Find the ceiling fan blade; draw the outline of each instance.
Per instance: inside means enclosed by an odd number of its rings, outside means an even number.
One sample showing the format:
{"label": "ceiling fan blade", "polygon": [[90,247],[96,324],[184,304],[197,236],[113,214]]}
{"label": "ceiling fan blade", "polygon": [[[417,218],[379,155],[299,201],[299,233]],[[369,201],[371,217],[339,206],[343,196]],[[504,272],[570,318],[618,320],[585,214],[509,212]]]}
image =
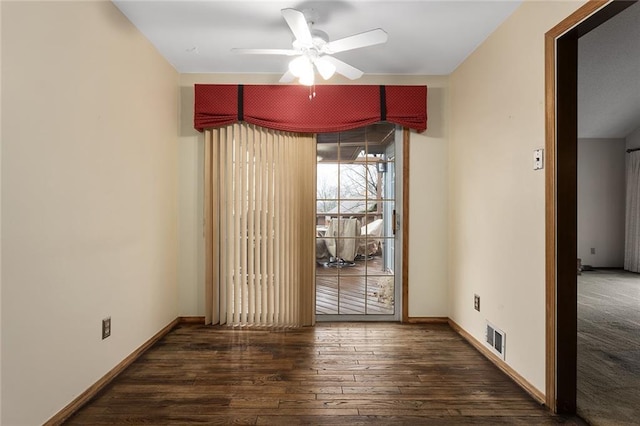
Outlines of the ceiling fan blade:
{"label": "ceiling fan blade", "polygon": [[281,55],[292,56],[299,55],[301,52],[297,50],[289,49],[263,49],[241,48],[232,48],[231,51],[238,54],[256,54],[277,55]]}
{"label": "ceiling fan blade", "polygon": [[330,56],[323,56],[322,58],[334,65],[336,69],[336,72],[352,80],[358,79],[363,75],[363,71],[360,70],[334,57]]}
{"label": "ceiling fan blade", "polygon": [[294,81],[295,80],[295,76],[289,71],[288,71],[280,78],[279,82],[282,83],[290,83]]}
{"label": "ceiling fan blade", "polygon": [[387,33],[381,28],[376,29],[350,36],[330,42],[325,45],[323,50],[327,53],[335,53],[384,43],[387,41],[388,37]]}
{"label": "ceiling fan blade", "polygon": [[297,40],[304,45],[312,45],[312,38],[310,30],[305,17],[303,13],[295,9],[288,8],[286,9],[282,9],[281,12],[284,18]]}
{"label": "ceiling fan blade", "polygon": [[315,59],[314,64],[320,75],[326,80],[330,79],[336,71],[336,66],[332,62],[328,61],[326,56],[323,56]]}

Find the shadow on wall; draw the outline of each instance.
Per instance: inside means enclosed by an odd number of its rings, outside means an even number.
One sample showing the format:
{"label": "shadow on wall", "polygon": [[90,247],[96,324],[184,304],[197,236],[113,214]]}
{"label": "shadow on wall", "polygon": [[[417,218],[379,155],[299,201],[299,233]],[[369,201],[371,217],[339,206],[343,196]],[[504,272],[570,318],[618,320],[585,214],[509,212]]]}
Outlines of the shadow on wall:
{"label": "shadow on wall", "polygon": [[194,122],[194,86],[180,86],[180,127],[179,132],[181,137],[191,137],[200,135],[200,133],[195,129],[193,124]]}
{"label": "shadow on wall", "polygon": [[443,129],[444,127],[443,119],[444,101],[444,88],[433,88],[427,87],[427,129],[424,134],[429,137],[438,138],[444,138],[444,133]]}

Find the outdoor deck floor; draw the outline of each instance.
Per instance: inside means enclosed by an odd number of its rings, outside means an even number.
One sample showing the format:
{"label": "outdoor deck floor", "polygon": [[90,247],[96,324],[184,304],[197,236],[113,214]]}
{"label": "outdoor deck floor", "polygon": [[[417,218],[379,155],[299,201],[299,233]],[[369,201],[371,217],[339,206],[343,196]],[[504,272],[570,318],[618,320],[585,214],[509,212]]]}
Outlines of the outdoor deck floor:
{"label": "outdoor deck floor", "polygon": [[375,256],[368,259],[356,259],[353,266],[346,266],[340,267],[328,266],[318,263],[316,269],[316,314],[321,315],[325,314],[365,315],[392,315],[394,311],[394,284],[393,275],[383,270],[381,256]]}

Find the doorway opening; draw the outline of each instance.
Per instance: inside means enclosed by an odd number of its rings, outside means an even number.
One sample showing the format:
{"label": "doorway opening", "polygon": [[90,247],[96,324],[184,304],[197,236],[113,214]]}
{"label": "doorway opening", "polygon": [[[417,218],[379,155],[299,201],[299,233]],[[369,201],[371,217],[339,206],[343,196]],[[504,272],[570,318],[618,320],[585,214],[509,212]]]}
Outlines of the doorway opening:
{"label": "doorway opening", "polygon": [[611,2],[593,1],[587,3],[551,30],[545,35],[546,129],[546,265],[546,403],[553,410],[560,413],[576,414],[577,348],[577,160],[578,120],[577,101],[578,39],[636,2],[616,0]]}
{"label": "doorway opening", "polygon": [[400,319],[401,282],[399,273],[402,265],[398,226],[401,212],[399,199],[402,173],[397,174],[395,170],[401,170],[402,130],[390,123],[379,123],[359,129],[337,133],[319,134],[317,138],[316,223],[316,320],[321,321],[396,321]]}

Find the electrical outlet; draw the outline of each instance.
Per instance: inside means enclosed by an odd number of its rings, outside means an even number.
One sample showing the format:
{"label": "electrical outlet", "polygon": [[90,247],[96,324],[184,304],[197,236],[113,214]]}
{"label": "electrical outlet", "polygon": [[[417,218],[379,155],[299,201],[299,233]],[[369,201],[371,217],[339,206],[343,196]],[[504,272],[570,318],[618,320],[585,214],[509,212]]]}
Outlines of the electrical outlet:
{"label": "electrical outlet", "polygon": [[479,312],[480,310],[480,296],[476,294],[474,294],[474,309]]}
{"label": "electrical outlet", "polygon": [[111,335],[111,317],[107,317],[102,320],[102,338],[103,340],[107,338]]}
{"label": "electrical outlet", "polygon": [[590,251],[592,255],[595,255],[596,254],[596,250],[595,248],[591,248]]}

